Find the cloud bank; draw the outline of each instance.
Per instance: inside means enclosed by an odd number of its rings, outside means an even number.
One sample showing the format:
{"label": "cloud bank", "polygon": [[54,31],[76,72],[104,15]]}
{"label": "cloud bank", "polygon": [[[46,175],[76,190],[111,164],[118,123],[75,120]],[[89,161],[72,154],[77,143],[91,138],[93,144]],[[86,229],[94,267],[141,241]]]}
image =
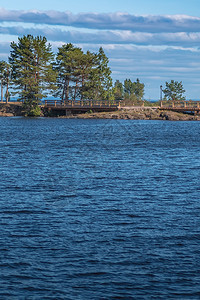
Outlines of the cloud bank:
{"label": "cloud bank", "polygon": [[85,43],[106,44],[110,43],[117,44],[125,44],[148,45],[164,45],[183,46],[187,47],[189,46],[196,47],[200,45],[200,32],[192,33],[181,32],[173,33],[146,33],[126,31],[97,31],[90,33],[86,32],[82,32],[74,30],[63,30],[55,28],[48,27],[40,28],[40,29],[32,27],[28,28],[24,28],[23,26],[0,26],[0,34],[15,35],[26,35],[28,31],[28,33],[34,35],[38,35],[46,36],[48,40],[55,41],[59,41],[75,43]]}
{"label": "cloud bank", "polygon": [[[73,14],[69,12],[49,11],[18,11],[6,10],[0,7],[0,34],[13,35],[23,35],[29,33],[35,35],[40,31],[40,35],[44,35],[52,41],[57,41],[77,43],[97,43],[108,44],[106,43],[121,44],[152,45],[170,45],[188,47],[197,47],[200,42],[200,18],[183,15],[163,16],[137,16],[125,13],[114,13],[110,14],[94,13],[87,13]],[[70,26],[70,30],[67,28]]]}
{"label": "cloud bank", "polygon": [[152,33],[165,32],[199,32],[200,28],[200,17],[195,17],[183,15],[149,16],[137,16],[126,13],[112,13],[108,14],[96,13],[87,13],[73,14],[70,12],[48,11],[18,11],[6,10],[0,7],[0,22],[19,22],[40,24],[59,25],[70,26],[79,28],[83,28],[105,30],[129,30],[132,32],[148,32]]}

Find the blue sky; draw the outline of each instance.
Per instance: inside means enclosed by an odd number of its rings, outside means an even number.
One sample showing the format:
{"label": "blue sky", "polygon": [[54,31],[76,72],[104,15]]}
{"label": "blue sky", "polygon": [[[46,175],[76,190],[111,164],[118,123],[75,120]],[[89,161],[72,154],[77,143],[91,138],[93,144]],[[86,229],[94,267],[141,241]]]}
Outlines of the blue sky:
{"label": "blue sky", "polygon": [[100,0],[102,1],[86,0],[85,1],[79,0],[38,0],[30,1],[24,0],[1,0],[0,7],[4,7],[10,10],[27,10],[31,9],[46,10],[69,11],[74,13],[87,12],[114,12],[118,11],[122,12],[126,12],[134,14],[187,14],[195,16],[200,12],[200,7],[199,0],[168,0],[166,1],[156,0]]}
{"label": "blue sky", "polygon": [[0,59],[7,59],[10,50],[9,46],[11,41],[17,41],[17,37],[25,34],[44,35],[52,45],[55,52],[60,45],[70,42],[81,47],[85,50],[97,51],[101,45],[109,58],[114,80],[118,79],[122,81],[127,78],[134,80],[138,77],[145,85],[145,99],[157,99],[159,95],[159,86],[172,79],[183,82],[187,98],[200,99],[200,7],[199,0],[170,0],[166,1],[148,0],[113,0],[89,1],[39,0],[30,1],[18,0],[1,0],[0,5]]}

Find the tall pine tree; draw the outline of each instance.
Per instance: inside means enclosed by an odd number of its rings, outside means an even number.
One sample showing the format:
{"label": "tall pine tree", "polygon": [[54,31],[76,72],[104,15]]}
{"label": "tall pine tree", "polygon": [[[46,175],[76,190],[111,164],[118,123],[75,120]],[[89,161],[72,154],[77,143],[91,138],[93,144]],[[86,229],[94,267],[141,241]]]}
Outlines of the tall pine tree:
{"label": "tall pine tree", "polygon": [[58,49],[58,53],[56,59],[56,67],[58,72],[57,83],[58,89],[54,95],[56,96],[60,96],[62,100],[74,99],[82,99],[80,100],[89,99],[96,100],[100,99],[103,100],[107,99],[111,99],[112,95],[112,86],[111,71],[108,65],[108,59],[105,54],[101,47],[98,54],[88,51],[84,53],[81,48],[75,47],[70,43],[64,45]]}
{"label": "tall pine tree", "polygon": [[53,69],[53,64],[54,56],[49,43],[48,45],[46,38],[41,36],[33,37],[32,35],[28,35],[18,39],[18,43],[12,42],[11,45],[11,51],[10,55],[9,60],[12,70],[12,85],[14,90],[13,94],[18,95],[18,99],[23,101],[29,115],[30,114],[34,113],[34,110],[38,111],[38,104],[42,98],[46,97],[48,92],[56,89],[55,83],[56,79],[56,73]]}
{"label": "tall pine tree", "polygon": [[62,47],[58,48],[58,52],[56,58],[56,69],[58,74],[57,79],[57,87],[58,87],[55,93],[54,92],[54,96],[58,97],[58,96],[63,100],[69,100],[70,95],[70,83],[72,80],[72,73],[73,65],[72,56],[72,52],[75,51],[75,47],[70,43],[62,45]]}
{"label": "tall pine tree", "polygon": [[94,97],[97,99],[103,100],[107,100],[114,99],[112,85],[111,70],[109,66],[108,67],[109,60],[106,55],[102,47],[100,47],[97,56],[97,67],[95,71],[94,72],[94,78],[96,86]]}
{"label": "tall pine tree", "polygon": [[56,59],[56,66],[58,73],[57,81],[58,89],[55,94],[55,96],[60,96],[62,100],[77,99],[89,99],[91,90],[89,79],[93,68],[94,68],[96,61],[96,55],[89,51],[85,54],[81,48],[76,47],[70,43],[64,45],[58,49],[58,53]]}

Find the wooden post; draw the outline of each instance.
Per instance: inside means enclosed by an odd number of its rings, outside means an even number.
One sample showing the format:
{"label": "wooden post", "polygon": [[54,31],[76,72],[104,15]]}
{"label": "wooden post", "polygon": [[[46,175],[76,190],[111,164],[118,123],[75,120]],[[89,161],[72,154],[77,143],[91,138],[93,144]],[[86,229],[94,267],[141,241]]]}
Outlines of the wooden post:
{"label": "wooden post", "polygon": [[56,99],[54,104],[55,106],[56,108],[57,103]]}
{"label": "wooden post", "polygon": [[47,100],[45,100],[45,106],[47,106]]}
{"label": "wooden post", "polygon": [[161,109],[163,106],[163,102],[161,100],[160,105]]}
{"label": "wooden post", "polygon": [[184,102],[184,108],[188,107],[187,106],[187,102],[185,100]]}
{"label": "wooden post", "polygon": [[172,102],[172,108],[176,107],[175,106],[175,104],[173,100]]}

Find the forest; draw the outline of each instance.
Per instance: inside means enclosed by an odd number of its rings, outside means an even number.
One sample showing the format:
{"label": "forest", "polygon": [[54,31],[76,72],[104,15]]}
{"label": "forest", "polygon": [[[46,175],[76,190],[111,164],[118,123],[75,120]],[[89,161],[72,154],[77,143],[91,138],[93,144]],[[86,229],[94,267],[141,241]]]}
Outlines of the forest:
{"label": "forest", "polygon": [[120,100],[126,103],[132,103],[142,101],[144,94],[144,84],[137,78],[135,82],[130,79],[125,79],[123,83],[117,80],[114,83],[111,76],[112,72],[109,66],[109,60],[101,46],[96,54],[88,50],[85,54],[82,49],[70,43],[66,43],[59,47],[57,53],[53,53],[51,44],[47,41],[46,37],[28,35],[18,38],[18,42],[12,42],[10,46],[11,50],[7,61],[0,61],[1,100],[5,97],[7,103],[11,97],[17,97],[18,100],[22,102],[28,113],[35,115],[39,114],[39,103],[48,96],[55,97],[63,100]]}

